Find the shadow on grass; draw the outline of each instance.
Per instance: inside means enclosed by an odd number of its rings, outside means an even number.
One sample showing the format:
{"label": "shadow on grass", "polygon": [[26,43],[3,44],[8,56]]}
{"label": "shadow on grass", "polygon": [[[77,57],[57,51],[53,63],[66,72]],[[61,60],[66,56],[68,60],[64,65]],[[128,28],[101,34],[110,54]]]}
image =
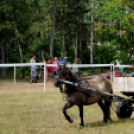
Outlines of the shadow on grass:
{"label": "shadow on grass", "polygon": [[134,123],[134,118],[129,118],[125,119],[121,119],[114,121],[114,120],[106,123],[101,121],[93,122],[87,123],[86,122],[85,127],[93,127],[91,128],[98,127],[105,127],[111,125],[119,124],[127,122],[131,122]]}

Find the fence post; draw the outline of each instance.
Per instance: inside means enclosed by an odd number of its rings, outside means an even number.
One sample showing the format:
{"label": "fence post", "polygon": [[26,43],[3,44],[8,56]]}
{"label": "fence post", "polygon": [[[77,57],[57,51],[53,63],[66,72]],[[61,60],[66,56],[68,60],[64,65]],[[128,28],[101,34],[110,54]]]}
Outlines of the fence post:
{"label": "fence post", "polygon": [[46,62],[44,62],[44,93],[46,90]]}
{"label": "fence post", "polygon": [[114,65],[115,66],[113,62],[113,68],[112,75],[112,79],[114,82],[114,72],[115,68]]}
{"label": "fence post", "polygon": [[14,84],[16,84],[16,66],[14,64]]}

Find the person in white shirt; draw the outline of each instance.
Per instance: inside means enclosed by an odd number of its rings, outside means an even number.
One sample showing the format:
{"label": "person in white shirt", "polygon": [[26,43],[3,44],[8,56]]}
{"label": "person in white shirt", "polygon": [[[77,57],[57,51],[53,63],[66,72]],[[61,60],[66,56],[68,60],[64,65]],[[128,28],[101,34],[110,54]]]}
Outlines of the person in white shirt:
{"label": "person in white shirt", "polygon": [[[31,68],[31,84],[33,82],[37,83],[38,81],[37,70],[37,66],[36,65],[32,65]],[[37,56],[33,55],[30,61],[30,63],[36,63],[36,57]]]}
{"label": "person in white shirt", "polygon": [[76,75],[78,78],[79,69],[78,71],[77,63],[77,59],[75,59],[73,64],[76,65],[76,66],[72,68],[72,70]]}

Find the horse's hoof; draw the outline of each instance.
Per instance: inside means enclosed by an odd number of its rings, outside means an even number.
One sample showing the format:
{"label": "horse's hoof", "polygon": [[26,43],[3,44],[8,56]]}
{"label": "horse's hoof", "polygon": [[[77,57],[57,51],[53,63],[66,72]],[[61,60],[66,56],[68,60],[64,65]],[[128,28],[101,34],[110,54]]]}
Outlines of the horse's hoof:
{"label": "horse's hoof", "polygon": [[73,123],[73,119],[69,119],[71,120],[68,122]]}
{"label": "horse's hoof", "polygon": [[79,128],[82,129],[84,128],[84,125],[80,125]]}
{"label": "horse's hoof", "polygon": [[114,122],[113,121],[110,117],[109,120],[110,122]]}
{"label": "horse's hoof", "polygon": [[108,122],[108,118],[105,117],[102,122],[107,123]]}
{"label": "horse's hoof", "polygon": [[108,120],[104,120],[101,122],[106,123],[108,122]]}

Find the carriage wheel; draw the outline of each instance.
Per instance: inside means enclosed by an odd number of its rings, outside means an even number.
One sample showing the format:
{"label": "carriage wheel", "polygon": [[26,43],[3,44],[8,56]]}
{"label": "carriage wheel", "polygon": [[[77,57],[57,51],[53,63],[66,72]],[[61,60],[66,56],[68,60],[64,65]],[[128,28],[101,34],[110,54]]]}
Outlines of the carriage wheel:
{"label": "carriage wheel", "polygon": [[119,102],[116,108],[116,113],[118,117],[118,118],[122,119],[131,117],[133,109],[132,111],[132,103],[128,102]]}

